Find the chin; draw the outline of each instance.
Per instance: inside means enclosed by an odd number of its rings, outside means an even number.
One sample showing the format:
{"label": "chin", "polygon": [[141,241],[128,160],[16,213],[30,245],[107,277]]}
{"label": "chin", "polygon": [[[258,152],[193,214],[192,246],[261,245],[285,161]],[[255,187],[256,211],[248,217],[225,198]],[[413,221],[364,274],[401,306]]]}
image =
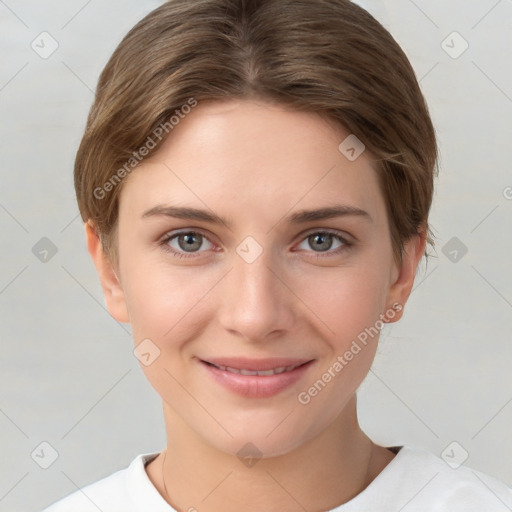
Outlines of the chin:
{"label": "chin", "polygon": [[277,418],[272,416],[272,421],[267,420],[258,422],[257,416],[251,421],[247,423],[239,423],[235,429],[233,425],[228,429],[232,437],[224,434],[219,435],[217,429],[214,436],[212,431],[204,432],[204,440],[211,446],[227,454],[241,458],[247,457],[261,459],[283,456],[293,451],[315,436],[307,428],[304,421],[291,421],[292,413],[288,419],[282,420],[287,416],[282,414]]}

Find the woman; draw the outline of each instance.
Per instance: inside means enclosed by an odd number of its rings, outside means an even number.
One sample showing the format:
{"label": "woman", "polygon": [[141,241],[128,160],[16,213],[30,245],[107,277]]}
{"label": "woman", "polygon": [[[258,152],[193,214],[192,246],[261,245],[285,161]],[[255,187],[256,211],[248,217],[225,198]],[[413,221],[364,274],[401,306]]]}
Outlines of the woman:
{"label": "woman", "polygon": [[427,244],[433,244],[428,222],[438,155],[434,128],[410,63],[390,34],[364,9],[346,0],[174,0],[161,5],[135,26],[119,45],[102,73],[75,166],[75,185],[90,254],[99,274],[109,312],[117,321],[131,323],[137,357],[150,383],[162,398],[168,445],[161,453],[140,454],[129,467],[74,493],[49,508],[46,512],[103,510],[107,511],[273,511],[491,510],[502,502],[512,507],[512,490],[498,480],[460,465],[456,470],[439,457],[415,446],[380,447],[361,430],[357,419],[356,390],[370,370],[383,324],[400,320]]}

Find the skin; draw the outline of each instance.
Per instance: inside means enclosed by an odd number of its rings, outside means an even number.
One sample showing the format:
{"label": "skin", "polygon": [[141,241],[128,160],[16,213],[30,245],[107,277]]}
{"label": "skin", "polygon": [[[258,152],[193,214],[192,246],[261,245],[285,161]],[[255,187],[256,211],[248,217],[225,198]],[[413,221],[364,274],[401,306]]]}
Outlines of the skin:
{"label": "skin", "polygon": [[[377,349],[378,334],[306,405],[299,403],[297,394],[308,389],[367,327],[371,326],[396,303],[404,306],[411,292],[416,270],[425,248],[424,231],[407,242],[401,268],[394,263],[385,204],[368,150],[352,162],[337,149],[349,132],[316,114],[292,111],[281,105],[245,100],[234,101],[201,103],[172,130],[172,135],[125,179],[119,205],[118,244],[119,265],[114,268],[104,251],[91,223],[85,223],[88,248],[100,278],[108,310],[117,321],[131,323],[135,345],[148,338],[160,349],[160,355],[150,366],[140,365],[162,400],[168,441],[166,450],[145,467],[149,477],[161,494],[176,510],[227,511],[324,511],[343,504],[365,489],[394,457],[392,452],[372,442],[357,423],[356,390],[368,373]],[[315,359],[298,383],[270,398],[245,398],[225,389],[213,380],[196,359],[210,356],[285,357]],[[370,213],[371,222],[360,216],[347,216],[292,226],[283,219],[292,212],[340,204],[353,205]],[[162,204],[202,208],[231,220],[231,228],[202,221],[156,216],[141,218],[145,211]],[[201,231],[194,252],[186,252],[175,238],[166,245],[193,257],[179,258],[158,245],[166,233],[190,229]],[[264,252],[249,264],[235,250],[248,235],[255,239]],[[322,230],[335,231],[354,244],[336,254],[343,243],[333,236],[330,249],[307,237]],[[236,454],[249,440],[263,454],[254,466],[246,467]],[[403,310],[387,321],[398,321]]]}

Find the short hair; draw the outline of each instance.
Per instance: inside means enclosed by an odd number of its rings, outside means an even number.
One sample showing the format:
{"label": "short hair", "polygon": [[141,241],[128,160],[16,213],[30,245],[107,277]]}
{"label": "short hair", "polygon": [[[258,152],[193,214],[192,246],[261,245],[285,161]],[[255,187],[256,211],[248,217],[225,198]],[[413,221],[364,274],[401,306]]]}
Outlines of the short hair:
{"label": "short hair", "polygon": [[363,8],[348,0],[171,0],[152,11],[132,28],[117,47],[100,75],[95,98],[75,160],[74,181],[80,213],[84,221],[92,221],[107,253],[115,263],[119,196],[124,178],[139,162],[143,148],[158,146],[172,134],[172,117],[176,119],[198,102],[209,100],[253,99],[286,105],[296,111],[313,112],[332,120],[359,138],[374,157],[379,186],[386,204],[394,261],[401,264],[405,241],[422,231],[433,247],[433,235],[427,221],[433,195],[434,176],[438,174],[438,150],[434,127],[413,69],[404,52],[386,29]]}

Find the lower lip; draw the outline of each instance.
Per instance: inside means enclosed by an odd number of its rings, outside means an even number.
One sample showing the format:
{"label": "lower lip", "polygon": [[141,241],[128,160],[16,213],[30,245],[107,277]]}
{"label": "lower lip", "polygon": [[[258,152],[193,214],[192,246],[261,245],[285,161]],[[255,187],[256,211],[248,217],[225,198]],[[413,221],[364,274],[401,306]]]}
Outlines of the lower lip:
{"label": "lower lip", "polygon": [[232,373],[226,370],[222,370],[200,360],[200,363],[216,381],[229,390],[235,393],[248,398],[264,398],[273,396],[277,394],[296,383],[308,370],[314,361],[311,361],[290,371],[267,376],[250,375],[250,376]]}

